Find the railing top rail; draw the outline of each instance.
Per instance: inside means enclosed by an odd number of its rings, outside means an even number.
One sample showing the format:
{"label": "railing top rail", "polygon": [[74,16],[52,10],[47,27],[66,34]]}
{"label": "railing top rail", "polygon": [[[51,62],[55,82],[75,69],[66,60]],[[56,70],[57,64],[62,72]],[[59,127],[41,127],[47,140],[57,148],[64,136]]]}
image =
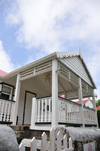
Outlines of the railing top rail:
{"label": "railing top rail", "polygon": [[38,97],[35,98],[37,99],[48,98],[53,96],[52,95],[48,96]]}
{"label": "railing top rail", "polygon": [[88,106],[83,106],[83,108],[85,108],[95,111],[95,109],[87,107]]}
{"label": "railing top rail", "polygon": [[16,102],[14,100],[10,100],[6,99],[0,97],[0,100],[10,101],[11,102]]}
{"label": "railing top rail", "polygon": [[67,101],[76,105],[81,106],[83,105],[77,103],[65,98],[63,98],[59,96],[57,97],[65,101]]}

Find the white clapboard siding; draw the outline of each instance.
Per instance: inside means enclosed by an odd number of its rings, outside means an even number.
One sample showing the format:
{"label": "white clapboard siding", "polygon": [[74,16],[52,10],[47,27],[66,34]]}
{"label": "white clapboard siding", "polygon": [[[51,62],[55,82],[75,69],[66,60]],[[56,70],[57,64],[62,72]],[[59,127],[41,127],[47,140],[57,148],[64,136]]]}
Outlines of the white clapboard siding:
{"label": "white clapboard siding", "polygon": [[81,60],[78,56],[74,57],[70,57],[61,59],[57,59],[59,60],[63,63],[69,68],[73,71],[84,80],[90,85],[93,86],[89,76]]}
{"label": "white clapboard siding", "polygon": [[[49,146],[47,146],[48,142],[47,144],[47,136],[45,132],[43,132],[42,137],[41,135],[41,151],[48,151],[46,150],[51,151],[55,151],[55,145],[57,142],[57,146],[56,151],[73,151],[72,143],[72,139],[70,137],[69,139],[69,147],[66,145],[68,144],[66,134],[62,139],[61,136],[61,132],[59,131],[57,135],[57,141],[55,141],[54,130],[55,129],[51,129],[50,132],[50,141]],[[26,145],[22,143],[23,141],[21,143],[19,146],[19,151],[25,151],[25,149],[24,145],[27,147],[30,147],[30,151],[37,151],[37,149],[40,149],[40,148],[38,148],[37,141],[39,141],[35,139],[35,137],[33,137],[33,138],[30,142],[30,146],[28,143],[28,146],[26,146]],[[62,141],[63,139],[63,143],[62,145]]]}

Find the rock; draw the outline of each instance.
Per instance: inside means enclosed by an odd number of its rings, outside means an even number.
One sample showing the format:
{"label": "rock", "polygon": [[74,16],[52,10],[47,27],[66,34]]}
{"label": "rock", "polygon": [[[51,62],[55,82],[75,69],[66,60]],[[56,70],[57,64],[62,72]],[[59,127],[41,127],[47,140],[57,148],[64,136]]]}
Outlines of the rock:
{"label": "rock", "polygon": [[0,151],[19,151],[19,149],[15,134],[13,130],[9,127],[4,125],[0,125]]}

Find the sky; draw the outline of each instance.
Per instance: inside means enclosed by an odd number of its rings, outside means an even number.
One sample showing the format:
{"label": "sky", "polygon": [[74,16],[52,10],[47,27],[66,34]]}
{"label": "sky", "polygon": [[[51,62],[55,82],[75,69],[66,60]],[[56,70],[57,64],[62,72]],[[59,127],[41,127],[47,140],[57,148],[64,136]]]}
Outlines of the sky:
{"label": "sky", "polygon": [[78,1],[72,0],[15,0],[0,0],[0,69],[9,72],[24,65],[47,55],[56,51],[79,51],[81,48],[82,55],[93,78],[96,84],[97,88],[96,92],[98,96],[98,99],[100,99],[100,77],[99,79],[100,71],[100,0],[76,0]]}

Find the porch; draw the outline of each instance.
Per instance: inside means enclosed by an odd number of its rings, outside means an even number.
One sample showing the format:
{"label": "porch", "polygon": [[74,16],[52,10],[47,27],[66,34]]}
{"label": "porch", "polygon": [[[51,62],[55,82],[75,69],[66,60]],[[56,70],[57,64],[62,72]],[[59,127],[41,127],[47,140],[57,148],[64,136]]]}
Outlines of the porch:
{"label": "porch", "polygon": [[[37,130],[49,130],[53,127],[62,126],[84,126],[82,127],[91,126],[98,126],[97,119],[95,101],[95,97],[94,90],[96,87],[89,73],[80,58],[80,53],[76,52],[76,56],[70,56],[67,58],[66,56],[59,58],[60,54],[57,57],[56,54],[51,54],[51,56],[45,57],[17,70],[10,73],[6,76],[3,77],[1,87],[1,96],[0,101],[4,103],[4,105],[0,105],[0,109],[1,119],[2,122],[9,121],[14,125],[19,124],[17,125],[22,125],[26,124],[30,125],[30,129]],[[93,107],[92,109],[88,107],[83,106],[83,98],[91,98],[93,102]],[[10,94],[3,89],[3,85],[4,83],[8,84],[14,88],[10,92]],[[2,101],[3,94],[7,94],[6,95],[9,99]],[[74,102],[75,98],[79,100],[79,104]],[[60,98],[61,94],[65,96],[65,98]],[[7,100],[10,105],[7,105]],[[9,107],[9,112],[8,110]],[[10,121],[9,119],[10,116]]]}

